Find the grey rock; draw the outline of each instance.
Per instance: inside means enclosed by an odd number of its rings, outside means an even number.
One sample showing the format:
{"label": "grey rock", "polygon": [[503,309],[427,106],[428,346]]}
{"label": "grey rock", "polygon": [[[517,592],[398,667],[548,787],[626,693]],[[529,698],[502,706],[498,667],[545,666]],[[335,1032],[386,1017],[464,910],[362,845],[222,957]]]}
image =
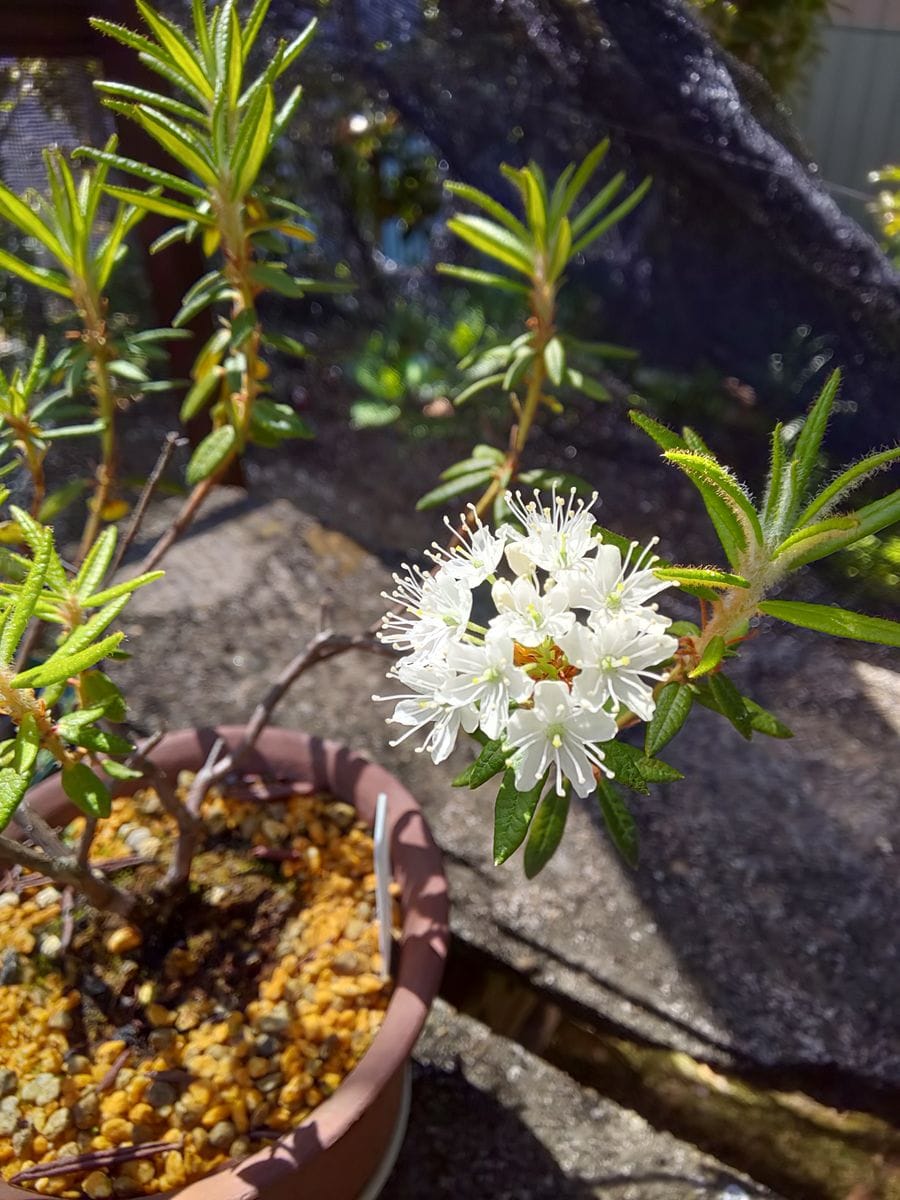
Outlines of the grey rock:
{"label": "grey rock", "polygon": [[48,1072],[42,1072],[32,1079],[25,1082],[20,1089],[20,1096],[23,1101],[37,1104],[43,1106],[58,1099],[60,1092],[60,1080],[58,1076]]}
{"label": "grey rock", "polygon": [[22,979],[22,964],[18,952],[11,948],[7,948],[0,956],[0,986],[7,986],[20,983]]}
{"label": "grey rock", "polygon": [[236,1129],[233,1123],[227,1120],[223,1120],[214,1125],[209,1132],[209,1143],[220,1150],[230,1146],[236,1137]]}
{"label": "grey rock", "polygon": [[91,1128],[99,1121],[100,1111],[99,1097],[94,1093],[90,1092],[82,1096],[72,1107],[72,1115],[74,1123],[79,1130],[86,1130]]}
{"label": "grey rock", "polygon": [[16,1072],[7,1067],[0,1067],[0,1098],[13,1094],[17,1091],[18,1083],[18,1078]]}
{"label": "grey rock", "polygon": [[270,1012],[261,1017],[257,1024],[259,1029],[264,1033],[272,1035],[282,1034],[289,1028],[291,1016],[286,1003],[281,1002],[273,1006]]}
{"label": "grey rock", "polygon": [[177,1097],[177,1093],[173,1086],[165,1081],[157,1079],[150,1085],[145,1095],[146,1102],[155,1109],[160,1109],[175,1104]]}
{"label": "grey rock", "polygon": [[54,1140],[63,1135],[71,1123],[72,1115],[69,1109],[65,1107],[58,1108],[46,1119],[42,1132],[44,1136],[50,1140]]}
{"label": "grey rock", "polygon": [[21,1116],[20,1106],[18,1098],[13,1096],[6,1096],[0,1103],[0,1136],[11,1136],[17,1127]]}

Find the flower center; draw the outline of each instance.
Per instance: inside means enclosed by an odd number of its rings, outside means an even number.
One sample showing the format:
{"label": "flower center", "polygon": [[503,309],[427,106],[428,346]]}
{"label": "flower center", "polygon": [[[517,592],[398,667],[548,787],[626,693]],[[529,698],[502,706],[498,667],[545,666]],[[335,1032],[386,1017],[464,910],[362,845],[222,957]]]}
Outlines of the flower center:
{"label": "flower center", "polygon": [[549,680],[563,682],[571,692],[572,680],[582,672],[580,668],[570,663],[562,649],[548,637],[538,647],[525,647],[518,643],[514,644],[514,662],[516,666],[523,667],[534,681]]}

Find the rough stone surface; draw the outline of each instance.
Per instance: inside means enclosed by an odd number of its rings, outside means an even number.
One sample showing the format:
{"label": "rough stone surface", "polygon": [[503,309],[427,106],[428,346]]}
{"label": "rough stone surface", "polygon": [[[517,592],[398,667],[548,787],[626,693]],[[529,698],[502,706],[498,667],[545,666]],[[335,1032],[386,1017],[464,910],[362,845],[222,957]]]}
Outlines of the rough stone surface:
{"label": "rough stone surface", "polygon": [[423,1195],[456,1200],[585,1200],[596,1196],[617,1200],[686,1200],[690,1197],[726,1200],[774,1195],[694,1147],[648,1125],[642,1118],[585,1088],[507,1040],[490,1033],[484,1026],[438,1001],[431,1015],[415,1054],[411,1116],[408,1134],[394,1171],[382,1195],[384,1200],[416,1200]]}
{"label": "rough stone surface", "polygon": [[[469,755],[459,751],[439,770],[407,744],[390,750],[382,709],[368,699],[382,687],[384,660],[358,655],[338,658],[302,679],[277,712],[277,721],[348,742],[392,768],[420,799],[447,857],[457,933],[630,1029],[716,1061],[838,1067],[874,1079],[900,1083],[898,950],[890,915],[897,910],[897,785],[900,775],[897,723],[900,677],[895,653],[851,642],[836,642],[780,626],[749,646],[737,676],[748,692],[795,728],[794,741],[742,740],[722,718],[701,710],[666,754],[689,778],[633,802],[642,842],[642,866],[630,873],[617,858],[590,803],[574,805],[562,847],[539,880],[526,884],[517,860],[495,870],[490,861],[492,784],[472,794],[448,786]],[[379,471],[338,471],[340,451],[329,438],[258,475],[251,463],[256,504],[221,491],[200,525],[168,556],[166,581],[143,590],[126,612],[126,630],[144,633],[133,660],[116,666],[144,728],[244,720],[268,681],[317,628],[323,600],[335,628],[354,631],[379,615],[391,565],[440,534],[437,517],[408,515],[430,467],[384,434],[368,442]],[[605,486],[601,520],[643,538],[655,530],[678,542],[684,558],[707,562],[713,552],[695,517],[691,493],[624,490],[624,473],[660,467],[630,453],[621,459],[573,465]],[[835,602],[819,576],[808,575],[791,590],[794,597]],[[173,510],[167,500],[152,515],[158,530]],[[674,597],[673,612],[691,615],[684,598]],[[453,461],[453,450],[441,445],[438,463]]]}

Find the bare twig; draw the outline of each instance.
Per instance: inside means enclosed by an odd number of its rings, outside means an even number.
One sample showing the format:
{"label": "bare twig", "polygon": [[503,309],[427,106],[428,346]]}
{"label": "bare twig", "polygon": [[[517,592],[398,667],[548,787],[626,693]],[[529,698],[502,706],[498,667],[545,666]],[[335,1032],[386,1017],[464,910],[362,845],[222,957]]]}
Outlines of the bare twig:
{"label": "bare twig", "polygon": [[107,1071],[96,1085],[96,1092],[103,1093],[114,1087],[119,1073],[125,1066],[132,1054],[131,1047],[125,1047],[117,1056]]}
{"label": "bare twig", "polygon": [[[91,865],[93,871],[108,874],[113,872],[132,868],[150,863],[154,860],[144,855],[133,855],[103,860],[95,860]],[[18,875],[12,886],[19,892],[29,888],[45,886],[56,881],[42,873],[34,873],[27,875]]]}
{"label": "bare twig", "polygon": [[109,910],[128,918],[132,916],[137,906],[136,898],[122,891],[87,867],[80,866],[71,855],[64,858],[48,857],[16,841],[0,836],[0,862],[15,864],[48,878],[57,886],[71,886],[80,891],[96,909]]}
{"label": "bare twig", "polygon": [[96,1151],[60,1159],[51,1163],[39,1164],[22,1171],[8,1181],[14,1185],[70,1174],[80,1174],[162,1154],[173,1150],[178,1151],[183,1147],[183,1140],[174,1142],[153,1142],[121,1147],[115,1149]]}
{"label": "bare twig", "polygon": [[16,824],[20,827],[27,838],[50,858],[66,858],[71,855],[71,850],[60,838],[56,832],[33,808],[27,799],[23,799],[16,810],[15,817]]}
{"label": "bare twig", "polygon": [[96,831],[97,825],[97,818],[91,815],[86,815],[84,831],[78,845],[77,859],[78,865],[87,868],[89,864],[90,851]]}
{"label": "bare twig", "polygon": [[194,778],[187,799],[188,808],[194,814],[198,813],[207,792],[237,767],[254,746],[260,734],[270,720],[274,709],[295,681],[314,665],[354,649],[393,656],[393,651],[381,643],[369,632],[353,635],[343,635],[326,630],[315,635],[306,646],[288,663],[257,704],[240,740],[233,751],[219,758],[221,746],[214,746],[204,765]]}
{"label": "bare twig", "polygon": [[171,430],[166,436],[156,463],[147,479],[134,509],[131,521],[111,566],[110,573],[114,574],[121,564],[128,550],[133,543],[143,522],[148,505],[169,462],[176,448],[186,443],[186,438]]}
{"label": "bare twig", "polygon": [[143,746],[129,759],[129,763],[144,770],[145,776],[152,785],[164,809],[175,821],[178,831],[173,858],[161,885],[164,890],[173,889],[187,882],[194,856],[203,834],[203,825],[180,799],[168,774],[147,757],[148,752]]}
{"label": "bare twig", "polygon": [[195,486],[179,512],[168,528],[161,536],[141,563],[139,573],[143,574],[151,570],[158,564],[174,543],[191,524],[216,481],[217,476],[210,476]]}
{"label": "bare twig", "polygon": [[60,950],[63,955],[70,949],[75,930],[74,913],[74,890],[70,887],[66,887],[62,894],[61,909]]}

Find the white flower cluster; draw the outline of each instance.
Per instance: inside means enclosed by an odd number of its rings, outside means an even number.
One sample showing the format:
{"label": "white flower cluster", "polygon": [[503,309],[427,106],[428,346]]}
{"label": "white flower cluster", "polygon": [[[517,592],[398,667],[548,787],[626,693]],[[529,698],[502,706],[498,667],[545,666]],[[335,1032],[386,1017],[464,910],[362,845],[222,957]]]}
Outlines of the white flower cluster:
{"label": "white flower cluster", "polygon": [[[505,498],[521,528],[505,525],[493,533],[472,514],[466,533],[449,552],[434,544],[432,573],[404,566],[405,576],[395,575],[396,590],[384,596],[402,610],[386,615],[380,638],[404,654],[388,673],[404,687],[399,694],[374,698],[397,702],[390,721],[409,728],[392,744],[427,729],[422,749],[438,764],[452,752],[460,729],[504,741],[519,790],[532,789],[552,768],[560,794],[567,779],[580,797],[595,789],[595,768],[610,775],[601,746],[617,734],[616,716],[625,709],[646,722],[654,712],[653,683],[661,678],[655,669],[673,655],[678,641],[666,632],[670,623],[649,601],[667,586],[651,569],[657,557],[633,543],[626,556],[595,533],[590,504],[553,495],[546,505],[536,491],[532,502],[510,493]],[[485,627],[472,621],[474,591],[487,584],[495,612]],[[497,576],[504,558],[514,578]]]}

